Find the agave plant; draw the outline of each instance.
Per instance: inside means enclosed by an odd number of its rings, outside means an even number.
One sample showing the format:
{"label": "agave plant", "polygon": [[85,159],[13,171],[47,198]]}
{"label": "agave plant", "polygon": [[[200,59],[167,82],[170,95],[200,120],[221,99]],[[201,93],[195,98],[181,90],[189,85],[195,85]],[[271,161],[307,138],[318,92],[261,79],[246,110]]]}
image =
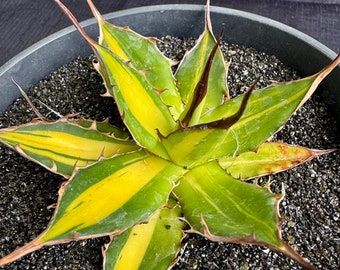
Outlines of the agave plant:
{"label": "agave plant", "polygon": [[246,93],[231,99],[226,84],[227,65],[219,48],[221,36],[216,40],[212,32],[209,14],[209,0],[207,4],[205,29],[194,47],[185,55],[174,74],[171,70],[172,62],[158,50],[154,39],[144,37],[129,29],[112,25],[104,20],[92,3],[87,0],[98,22],[100,32],[99,43],[88,37],[72,14],[60,1],[56,1],[92,47],[97,59],[94,65],[102,77],[107,90],[106,96],[114,98],[128,132],[120,130],[106,121],[102,122],[64,117],[56,121],[48,121],[41,116],[30,123],[0,130],[0,140],[27,158],[68,179],[61,187],[54,215],[46,229],[34,240],[1,259],[0,265],[4,265],[44,246],[109,235],[112,241],[104,248],[104,269],[167,269],[174,264],[183,237],[188,233],[200,234],[214,241],[219,241],[260,245],[285,254],[307,268],[315,269],[281,238],[279,204],[285,195],[272,193],[269,184],[264,187],[246,180],[287,170],[330,150],[314,150],[268,140],[313,93],[322,79],[330,73],[340,62],[340,55],[327,67],[315,75],[287,83],[277,83],[262,89],[254,90],[256,81]]}

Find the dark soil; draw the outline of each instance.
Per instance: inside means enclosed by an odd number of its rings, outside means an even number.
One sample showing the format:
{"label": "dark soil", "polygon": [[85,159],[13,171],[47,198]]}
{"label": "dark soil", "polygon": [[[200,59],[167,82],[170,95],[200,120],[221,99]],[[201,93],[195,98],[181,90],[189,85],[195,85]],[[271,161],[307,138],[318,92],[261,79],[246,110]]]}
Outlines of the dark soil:
{"label": "dark soil", "polygon": [[[286,190],[286,196],[280,206],[282,217],[283,238],[297,249],[299,253],[321,269],[338,269],[340,265],[337,253],[340,249],[339,244],[339,197],[340,163],[339,152],[333,152],[291,170],[271,177],[273,190],[279,192],[283,182]],[[51,173],[29,161],[3,146],[0,147],[0,256],[3,256],[33,239],[45,228],[53,212],[48,206],[56,202],[58,189],[65,179]],[[100,97],[105,91],[100,77],[92,67],[90,59],[77,59],[45,78],[30,89],[29,95],[41,113],[51,119],[59,118],[41,103],[63,115],[77,113],[86,118],[102,120],[109,116],[115,124],[122,126],[121,122],[115,122],[118,116],[113,99]],[[184,241],[179,256],[179,260],[173,269],[301,269],[299,265],[282,255],[261,247],[211,242],[200,236],[190,235]],[[314,96],[288,122],[285,128],[276,135],[274,139],[311,148],[326,149],[339,147],[339,132],[336,121],[318,96]],[[297,78],[296,74],[273,56],[269,56],[251,49],[235,45],[222,44],[222,48],[227,59],[232,59],[228,79],[228,83],[232,97],[243,91],[252,84],[257,76],[261,76],[259,85],[264,86],[273,81],[286,81]],[[44,248],[2,268],[9,269],[101,269],[102,263],[101,246],[109,239],[101,238]],[[18,99],[0,117],[0,128],[29,122],[35,115],[24,100]],[[180,59],[185,49],[191,47],[195,41],[165,37],[160,45],[161,49],[172,59]],[[258,182],[265,183],[269,178],[262,178]]]}

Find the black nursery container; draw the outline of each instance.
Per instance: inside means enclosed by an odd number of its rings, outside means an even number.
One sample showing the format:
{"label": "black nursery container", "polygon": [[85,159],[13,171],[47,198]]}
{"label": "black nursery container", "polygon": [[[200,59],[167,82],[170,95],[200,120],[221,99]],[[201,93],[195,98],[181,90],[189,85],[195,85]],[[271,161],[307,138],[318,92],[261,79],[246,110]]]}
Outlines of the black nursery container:
{"label": "black nursery container", "polygon": [[[225,27],[225,40],[231,43],[236,43],[251,47],[269,54],[275,55],[283,62],[294,69],[303,76],[310,75],[320,70],[337,56],[334,52],[314,39],[288,26],[264,17],[245,12],[219,7],[211,7],[211,17],[214,30]],[[23,89],[27,89],[46,75],[62,65],[67,63],[79,56],[88,56],[92,50],[72,25],[44,39],[19,54],[0,68],[0,111],[4,111],[13,100],[19,96],[19,92],[11,80],[12,77],[20,84]],[[169,35],[181,37],[198,37],[203,27],[202,13],[204,12],[204,6],[194,5],[177,5],[151,6],[110,13],[104,17],[115,25],[128,26],[134,30],[146,36],[158,36]],[[340,120],[340,66],[323,82],[319,90],[325,102],[330,105]],[[98,28],[94,18],[81,23],[85,30],[90,36],[96,39],[98,35]]]}

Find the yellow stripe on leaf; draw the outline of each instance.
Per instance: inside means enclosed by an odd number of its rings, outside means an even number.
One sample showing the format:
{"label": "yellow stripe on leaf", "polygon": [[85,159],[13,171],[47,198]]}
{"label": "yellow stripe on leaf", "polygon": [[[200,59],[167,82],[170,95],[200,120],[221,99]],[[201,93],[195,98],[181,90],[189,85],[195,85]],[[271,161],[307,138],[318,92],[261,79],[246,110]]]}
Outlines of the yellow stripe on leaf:
{"label": "yellow stripe on leaf", "polygon": [[104,19],[92,3],[89,3],[93,13],[97,19],[100,30],[99,44],[108,49],[121,59],[126,62],[128,61],[134,68],[140,71],[145,71],[145,76],[154,89],[161,91],[160,96],[162,100],[169,108],[173,117],[177,120],[183,108],[182,103],[171,69],[171,61],[162,54],[157,47],[154,39],[145,37],[133,31],[127,27],[119,27],[107,22]]}
{"label": "yellow stripe on leaf", "polygon": [[143,259],[145,254],[154,232],[158,220],[159,214],[158,210],[150,219],[146,225],[143,224],[134,226],[131,230],[129,237],[119,255],[119,259],[118,259],[117,263],[113,269],[118,270],[139,269],[141,263]]}
{"label": "yellow stripe on leaf", "polygon": [[118,144],[109,140],[105,141],[105,140],[100,141],[69,134],[63,132],[42,130],[39,130],[28,133],[20,133],[20,132],[8,134],[0,137],[2,138],[15,143],[22,145],[22,148],[36,149],[37,152],[46,150],[58,160],[58,154],[61,154],[60,158],[66,156],[78,158],[83,160],[96,161],[101,154],[105,157],[110,157],[116,153],[123,153],[127,150],[133,148],[128,144]]}
{"label": "yellow stripe on leaf", "polygon": [[45,242],[55,239],[69,238],[75,233],[80,235],[109,233],[109,232],[123,229],[141,221],[162,205],[164,205],[171,190],[173,184],[183,172],[183,169],[172,164],[160,158],[150,155],[143,151],[132,153],[115,157],[107,160],[102,160],[95,164],[85,169],[81,169],[72,177],[63,194],[54,221],[44,235],[41,241]]}
{"label": "yellow stripe on leaf", "polygon": [[[166,135],[175,130],[177,125],[172,116],[168,108],[161,99],[158,92],[150,85],[143,74],[123,62],[110,52],[98,45],[96,48],[97,52],[105,63],[105,72],[108,74],[102,74],[104,77],[108,75],[111,82],[112,88],[109,87],[109,91],[111,91],[114,96],[123,120],[134,138],[140,145],[147,148],[156,154],[166,158],[167,155],[159,140],[157,130],[162,134]],[[99,64],[96,68],[101,71]]]}
{"label": "yellow stripe on leaf", "polygon": [[[117,139],[99,132],[95,130],[83,128],[73,123],[63,121],[59,121],[54,123],[42,122],[39,121],[17,127],[3,130],[0,134],[0,140],[9,145],[17,150],[24,155],[49,169],[58,170],[55,172],[68,176],[72,173],[74,166],[80,167],[85,166],[90,163],[96,162],[101,156],[106,157],[110,157],[116,154],[121,154],[137,150],[139,147],[132,141]],[[58,167],[54,169],[54,163]]]}
{"label": "yellow stripe on leaf", "polygon": [[181,215],[181,209],[171,197],[166,206],[156,211],[146,223],[138,224],[121,234],[113,238],[111,242],[105,250],[104,263],[105,270],[133,270],[137,269],[142,270],[166,270],[174,261],[180,247],[180,243],[183,237],[182,230],[186,224],[180,219]]}

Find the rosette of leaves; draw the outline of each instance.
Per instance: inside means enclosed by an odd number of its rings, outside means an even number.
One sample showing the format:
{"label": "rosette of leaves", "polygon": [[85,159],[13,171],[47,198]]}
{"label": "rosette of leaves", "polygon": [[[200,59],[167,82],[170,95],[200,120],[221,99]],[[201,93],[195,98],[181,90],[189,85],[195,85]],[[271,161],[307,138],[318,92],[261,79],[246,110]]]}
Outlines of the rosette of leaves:
{"label": "rosette of leaves", "polygon": [[170,71],[172,62],[161,54],[152,38],[146,38],[129,29],[112,25],[104,20],[92,3],[88,1],[100,28],[99,43],[88,37],[72,14],[61,2],[57,1],[93,49],[97,59],[94,65],[103,78],[107,90],[106,95],[115,99],[123,122],[129,132],[120,130],[108,123],[65,117],[54,122],[38,119],[23,125],[0,130],[0,141],[48,169],[69,179],[61,187],[54,215],[46,229],[34,240],[1,259],[0,265],[4,265],[42,247],[82,239],[104,236],[111,236],[111,241],[104,249],[104,269],[167,269],[174,264],[182,240],[186,233],[198,233],[214,241],[219,241],[260,245],[285,254],[307,268],[314,268],[281,238],[279,204],[285,194],[272,194],[269,184],[263,187],[246,180],[287,170],[328,151],[315,150],[268,140],[313,93],[322,79],[340,63],[340,56],[318,74],[291,82],[275,84],[265,88],[254,90],[255,84],[243,95],[230,99],[226,82],[227,65],[219,48],[220,36],[217,41],[212,32],[209,14],[209,0],[207,5],[205,30],[198,40],[196,46],[185,55],[174,74]]}

